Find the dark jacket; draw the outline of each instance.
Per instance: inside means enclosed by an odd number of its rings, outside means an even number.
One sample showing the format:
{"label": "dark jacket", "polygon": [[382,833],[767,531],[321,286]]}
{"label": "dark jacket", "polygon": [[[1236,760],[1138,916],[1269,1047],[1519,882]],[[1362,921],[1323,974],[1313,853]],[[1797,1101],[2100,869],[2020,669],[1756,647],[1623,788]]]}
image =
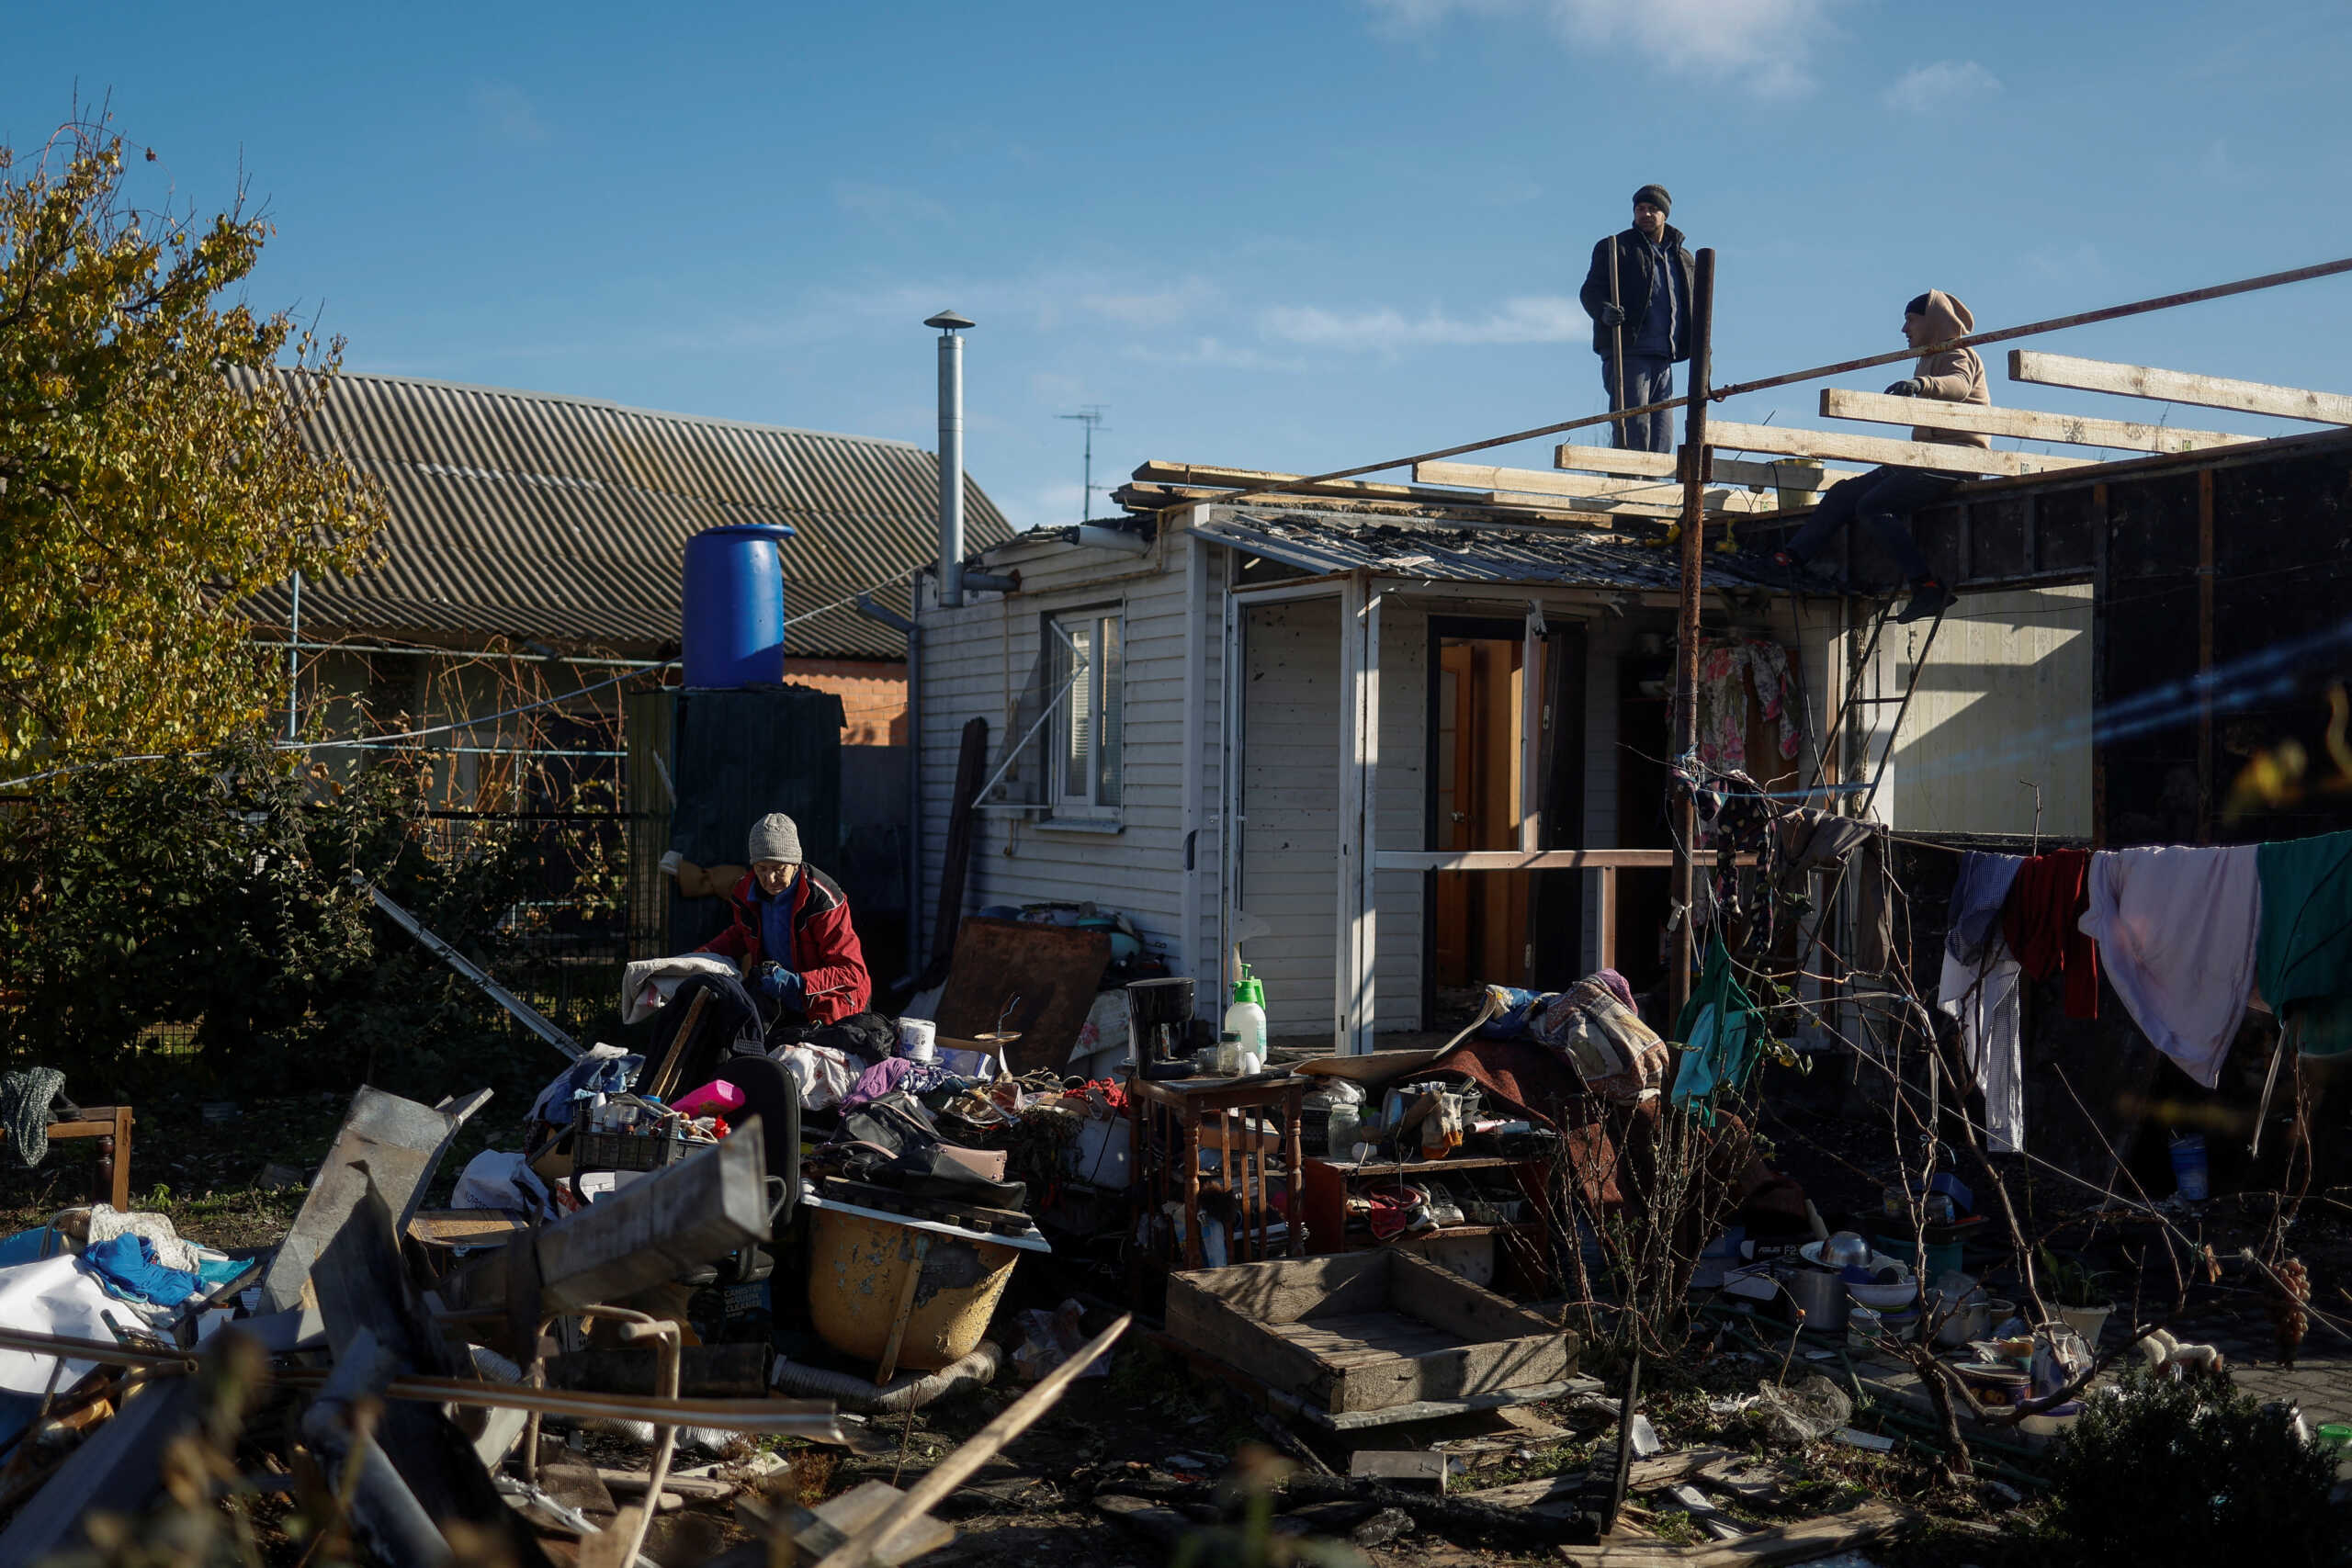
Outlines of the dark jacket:
{"label": "dark jacket", "polygon": [[[1579,294],[1580,303],[1594,321],[1594,351],[1605,356],[1612,353],[1613,329],[1600,323],[1601,310],[1611,301],[1610,245],[1618,246],[1619,300],[1625,311],[1624,340],[1629,349],[1650,306],[1649,271],[1641,255],[1647,241],[1631,227],[1595,244],[1589,272]],[[1669,224],[1663,229],[1662,241],[1671,264],[1680,268],[1685,302],[1695,301],[1695,262],[1679,231]],[[1671,359],[1678,363],[1690,358],[1690,305],[1687,303],[1678,321]]]}
{"label": "dark jacket", "polygon": [[747,974],[764,959],[772,959],[802,976],[807,1017],[812,1024],[830,1024],[868,1010],[872,987],[845,895],[834,882],[814,867],[805,865],[792,886],[793,953],[786,954],[763,953],[759,903],[766,902],[752,875],[745,876],[730,896],[732,925],[699,951],[738,960]]}

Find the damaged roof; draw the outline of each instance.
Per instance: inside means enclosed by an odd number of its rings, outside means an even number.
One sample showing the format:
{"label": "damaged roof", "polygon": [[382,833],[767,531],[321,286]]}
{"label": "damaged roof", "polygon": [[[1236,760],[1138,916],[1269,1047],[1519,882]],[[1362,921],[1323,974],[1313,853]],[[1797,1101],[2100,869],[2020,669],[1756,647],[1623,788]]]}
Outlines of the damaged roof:
{"label": "damaged roof", "polygon": [[[1662,545],[1577,529],[1459,524],[1438,520],[1385,520],[1361,514],[1217,508],[1207,520],[1193,525],[1199,534],[1315,574],[1366,570],[1381,575],[1447,581],[1546,584],[1600,589],[1674,591],[1680,585],[1677,557]],[[1711,552],[1704,571],[1712,586],[1776,587],[1754,561]]]}
{"label": "damaged roof", "polygon": [[[799,658],[903,659],[904,637],[845,607],[796,618],[887,580],[899,579],[877,599],[905,608],[904,573],[936,556],[937,457],[911,444],[652,412],[597,400],[348,372],[328,380],[311,435],[383,483],[391,516],[366,570],[354,576],[302,583],[303,630],[468,646],[503,637],[647,653],[679,637],[682,557],[686,537],[717,524],[788,523],[799,532],[781,547],[786,579],[789,654]],[[967,476],[967,539],[978,550],[1012,536],[1004,516]],[[285,627],[290,609],[282,586],[248,606],[257,620]]]}

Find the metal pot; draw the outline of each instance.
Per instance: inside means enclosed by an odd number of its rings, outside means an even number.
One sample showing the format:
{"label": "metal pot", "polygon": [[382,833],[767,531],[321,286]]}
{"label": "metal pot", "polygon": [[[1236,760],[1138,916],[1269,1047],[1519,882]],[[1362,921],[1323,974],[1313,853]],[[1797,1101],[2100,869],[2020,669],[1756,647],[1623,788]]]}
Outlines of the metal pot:
{"label": "metal pot", "polygon": [[1803,1326],[1831,1335],[1846,1328],[1850,1303],[1842,1280],[1837,1272],[1804,1265],[1782,1265],[1774,1273],[1792,1302],[1804,1312]]}

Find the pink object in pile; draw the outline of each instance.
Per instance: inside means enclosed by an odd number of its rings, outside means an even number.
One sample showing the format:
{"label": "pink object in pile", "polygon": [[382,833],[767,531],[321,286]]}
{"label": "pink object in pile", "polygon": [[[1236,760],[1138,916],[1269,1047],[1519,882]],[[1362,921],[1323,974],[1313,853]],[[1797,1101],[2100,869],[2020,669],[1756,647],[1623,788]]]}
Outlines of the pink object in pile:
{"label": "pink object in pile", "polygon": [[742,1091],[730,1082],[721,1079],[705,1085],[671,1102],[672,1108],[692,1118],[736,1111],[745,1104],[746,1099]]}

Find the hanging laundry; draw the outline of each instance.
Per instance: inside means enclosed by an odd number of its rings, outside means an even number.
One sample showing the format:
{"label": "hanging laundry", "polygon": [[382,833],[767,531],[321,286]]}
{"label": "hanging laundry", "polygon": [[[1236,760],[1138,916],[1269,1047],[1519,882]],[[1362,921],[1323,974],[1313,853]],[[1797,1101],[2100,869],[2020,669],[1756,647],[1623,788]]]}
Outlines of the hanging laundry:
{"label": "hanging laundry", "polygon": [[2021,1014],[2018,993],[2021,969],[1996,932],[1977,962],[1962,961],[1947,948],[1938,987],[1938,1009],[1958,1021],[1964,1052],[1984,1097],[1987,1142],[1992,1153],[2022,1153],[2025,1136]]}
{"label": "hanging laundry", "polygon": [[1764,717],[1779,724],[1778,751],[1785,761],[1798,757],[1804,733],[1802,718],[1802,679],[1789,660],[1787,650],[1776,642],[1754,639],[1744,644],[1747,661]]}
{"label": "hanging laundry", "polygon": [[2009,950],[2026,975],[2040,980],[2063,972],[2064,1013],[2069,1019],[2088,1020],[2097,1018],[2099,985],[2097,944],[2079,926],[2087,907],[2089,852],[2065,848],[2030,859],[2018,869],[2003,915],[2002,935]]}
{"label": "hanging laundry", "polygon": [[2003,911],[2012,884],[2023,862],[2022,857],[1975,852],[1963,852],[1948,907],[1946,948],[1949,954],[1966,965],[1976,964],[2000,932]]}
{"label": "hanging laundry", "polygon": [[2337,1055],[2352,1050],[2352,831],[2260,846],[2256,849],[2261,909],[2256,966],[2261,995],[2283,1023],[2294,1022],[2297,1048],[2305,1055]]}
{"label": "hanging laundry", "polygon": [[1702,645],[1698,660],[1697,686],[1699,761],[1707,769],[1734,770],[1744,768],[1749,705],[1745,678],[1746,663],[1736,645]]}
{"label": "hanging laundry", "polygon": [[1711,939],[1700,977],[1677,1023],[1676,1033],[1685,1046],[1671,1094],[1675,1105],[1696,1108],[1696,1115],[1711,1124],[1713,1120],[1713,1098],[1719,1090],[1738,1091],[1749,1073],[1763,1030],[1761,1012],[1738,983],[1730,953],[1718,931]]}
{"label": "hanging laundry", "polygon": [[2091,857],[2086,911],[2079,928],[2096,939],[2108,979],[2143,1034],[2204,1088],[2212,1089],[2252,995],[2261,898],[2256,847],[2172,847],[2099,852]]}
{"label": "hanging laundry", "polygon": [[1699,720],[1699,760],[1702,767],[1718,771],[1746,768],[1747,734],[1751,712],[1750,682],[1764,717],[1779,726],[1777,748],[1782,759],[1794,759],[1800,752],[1805,729],[1801,721],[1801,681],[1784,649],[1767,639],[1701,644],[1697,684]]}

